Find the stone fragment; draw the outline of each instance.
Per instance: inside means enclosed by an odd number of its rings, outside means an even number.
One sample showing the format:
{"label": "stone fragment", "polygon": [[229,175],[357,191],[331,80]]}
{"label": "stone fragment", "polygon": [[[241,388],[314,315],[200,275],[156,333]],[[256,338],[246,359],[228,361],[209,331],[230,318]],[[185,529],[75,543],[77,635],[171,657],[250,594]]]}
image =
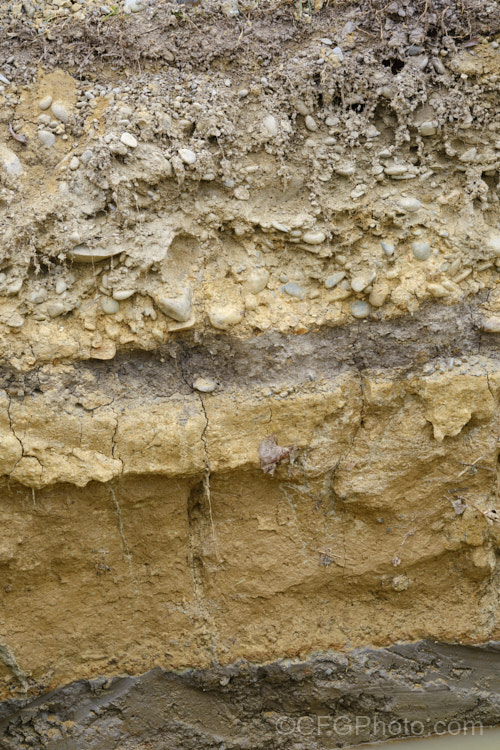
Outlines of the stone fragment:
{"label": "stone fragment", "polygon": [[255,269],[250,275],[248,281],[250,289],[253,294],[257,294],[265,289],[269,281],[269,272],[265,269]]}
{"label": "stone fragment", "polygon": [[375,271],[366,271],[366,272],[358,274],[352,277],[351,282],[351,288],[356,292],[361,292],[372,283],[376,276]]}
{"label": "stone fragment", "polygon": [[222,330],[226,330],[231,327],[240,323],[243,318],[243,311],[238,307],[229,304],[220,307],[212,308],[208,313],[211,324],[216,328]]}
{"label": "stone fragment", "polygon": [[116,345],[111,341],[107,341],[109,342],[105,342],[99,346],[91,349],[90,356],[92,359],[105,360],[109,360],[113,358],[116,354]]}
{"label": "stone fragment", "polygon": [[262,124],[262,131],[264,135],[270,138],[274,137],[278,135],[278,124],[276,118],[272,115],[268,115],[263,118]]}
{"label": "stone fragment", "polygon": [[169,297],[157,296],[155,300],[159,308],[167,315],[177,322],[186,322],[190,319],[192,310],[192,295],[190,290],[186,288],[185,293],[177,297]]}
{"label": "stone fragment", "polygon": [[19,176],[23,174],[23,167],[18,157],[11,149],[0,143],[0,164],[6,173],[11,176]]}
{"label": "stone fragment", "polygon": [[47,311],[50,317],[54,318],[59,316],[65,312],[65,307],[63,303],[58,301],[52,301],[47,304]]}
{"label": "stone fragment", "polygon": [[326,289],[331,289],[337,286],[346,276],[346,271],[340,271],[330,275],[326,278],[324,284]]}
{"label": "stone fragment", "polygon": [[495,234],[490,236],[486,242],[486,246],[488,250],[496,257],[500,257],[500,234]]}
{"label": "stone fragment", "polygon": [[369,316],[371,311],[371,307],[369,303],[362,300],[354,300],[350,305],[351,314],[352,314],[354,318],[361,319],[365,318]]}
{"label": "stone fragment", "polygon": [[141,12],[145,9],[146,5],[145,0],[125,0],[123,8],[124,13],[128,14]]}
{"label": "stone fragment", "polygon": [[496,316],[491,316],[484,319],[481,323],[481,329],[486,332],[491,333],[500,333],[500,317]]}

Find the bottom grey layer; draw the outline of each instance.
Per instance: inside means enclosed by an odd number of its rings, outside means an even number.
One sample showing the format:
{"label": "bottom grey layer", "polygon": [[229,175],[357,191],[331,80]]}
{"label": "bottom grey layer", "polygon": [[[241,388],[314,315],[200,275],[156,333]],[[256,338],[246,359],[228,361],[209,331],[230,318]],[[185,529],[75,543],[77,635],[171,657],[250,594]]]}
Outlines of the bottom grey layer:
{"label": "bottom grey layer", "polygon": [[54,750],[194,750],[243,748],[305,750],[340,747],[373,740],[456,731],[460,728],[471,728],[472,722],[486,726],[500,723],[500,642],[469,646],[424,641],[378,649],[366,648],[343,653],[331,652],[316,654],[305,660],[288,660],[260,665],[242,662],[223,667],[170,673],[158,667],[142,675],[76,681],[33,700],[8,700],[0,705],[0,747],[4,750],[32,747]]}

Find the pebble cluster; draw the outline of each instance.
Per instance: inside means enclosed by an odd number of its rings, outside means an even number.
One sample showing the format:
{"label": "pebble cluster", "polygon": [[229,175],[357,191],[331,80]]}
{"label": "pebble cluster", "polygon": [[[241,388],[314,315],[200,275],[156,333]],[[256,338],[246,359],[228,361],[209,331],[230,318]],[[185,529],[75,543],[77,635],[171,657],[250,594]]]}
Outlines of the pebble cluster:
{"label": "pebble cluster", "polygon": [[[0,77],[0,94],[13,136],[0,145],[1,196],[9,207],[21,195],[33,202],[34,173],[42,164],[56,191],[20,221],[22,243],[33,225],[50,227],[34,234],[35,247],[15,262],[16,237],[6,212],[0,219],[5,232],[0,275],[0,294],[10,301],[0,321],[10,329],[20,331],[27,320],[46,321],[72,313],[89,334],[94,349],[101,352],[104,324],[108,337],[124,342],[149,330],[158,341],[169,331],[190,327],[202,322],[224,332],[244,325],[259,330],[275,327],[300,331],[317,324],[333,324],[416,311],[425,300],[436,299],[451,303],[498,283],[500,266],[500,223],[498,219],[498,173],[500,165],[500,117],[486,95],[471,115],[471,99],[478,102],[479,80],[487,90],[499,80],[500,56],[497,41],[485,39],[470,51],[460,52],[450,42],[429,59],[413,38],[402,69],[359,58],[355,23],[349,20],[335,40],[321,35],[289,60],[289,73],[310,66],[336,81],[365,65],[360,93],[351,92],[342,106],[311,95],[310,84],[282,92],[283,75],[186,72],[173,66],[163,73],[142,73],[131,82],[101,79],[94,82],[45,78],[23,91],[11,78],[11,60]],[[401,108],[428,74],[453,88],[448,101],[431,90],[403,119]],[[485,331],[500,332],[494,294],[482,324]],[[58,9],[78,14],[82,4],[57,0]],[[30,99],[30,118],[22,115],[21,97]],[[127,1],[125,12],[140,12],[139,0]],[[470,115],[457,125],[452,118],[465,107]]]}

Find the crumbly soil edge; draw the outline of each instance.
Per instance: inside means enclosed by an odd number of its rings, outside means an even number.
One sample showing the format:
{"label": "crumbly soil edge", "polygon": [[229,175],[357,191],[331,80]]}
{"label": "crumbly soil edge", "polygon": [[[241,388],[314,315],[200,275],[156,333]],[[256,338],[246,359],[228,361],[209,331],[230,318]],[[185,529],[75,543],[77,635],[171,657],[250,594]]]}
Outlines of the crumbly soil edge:
{"label": "crumbly soil edge", "polygon": [[0,727],[4,750],[16,750],[35,745],[42,750],[60,750],[69,746],[87,750],[163,750],[201,750],[257,748],[261,750],[323,750],[365,742],[441,733],[448,727],[455,732],[459,726],[471,733],[500,722],[500,643],[492,642],[474,646],[424,641],[398,644],[383,649],[356,649],[345,653],[327,652],[315,654],[306,659],[258,664],[242,661],[229,665],[173,673],[158,667],[138,676],[101,677],[73,682],[33,700],[4,701],[0,706]]}

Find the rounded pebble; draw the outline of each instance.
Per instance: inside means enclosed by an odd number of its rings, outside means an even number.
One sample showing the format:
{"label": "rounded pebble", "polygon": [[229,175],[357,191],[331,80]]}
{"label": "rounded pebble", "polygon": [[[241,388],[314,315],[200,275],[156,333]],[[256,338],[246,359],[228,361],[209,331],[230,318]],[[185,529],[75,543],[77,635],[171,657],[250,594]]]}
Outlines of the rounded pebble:
{"label": "rounded pebble", "polygon": [[53,102],[51,109],[53,114],[56,119],[65,124],[69,121],[69,115],[66,107],[63,103],[59,102]]}
{"label": "rounded pebble", "polygon": [[178,152],[179,156],[183,162],[189,165],[193,165],[197,161],[197,157],[194,151],[186,148],[181,148]]}
{"label": "rounded pebble", "polygon": [[436,283],[428,283],[427,287],[432,296],[436,298],[441,298],[445,297],[449,295],[449,291],[445,287],[440,284]]}
{"label": "rounded pebble", "polygon": [[14,176],[20,176],[24,172],[21,162],[15,153],[8,147],[0,144],[0,163],[7,174]]}
{"label": "rounded pebble", "polygon": [[51,105],[53,100],[52,96],[48,95],[44,97],[38,102],[38,107],[42,110],[48,110]]}
{"label": "rounded pebble", "polygon": [[304,243],[314,245],[322,244],[326,238],[326,234],[322,231],[309,231],[304,233],[302,239]]}
{"label": "rounded pebble", "polygon": [[80,163],[79,159],[75,156],[73,157],[72,157],[69,163],[69,169],[73,171],[77,170],[80,164]]}
{"label": "rounded pebble", "polygon": [[422,122],[419,128],[419,133],[423,136],[430,136],[435,135],[436,131],[436,126],[434,122],[430,121]]}
{"label": "rounded pebble", "polygon": [[114,314],[118,312],[119,308],[119,304],[116,300],[105,297],[102,301],[102,307],[103,311],[107,314]]}
{"label": "rounded pebble", "polygon": [[135,149],[137,147],[138,143],[137,139],[131,134],[127,132],[123,132],[120,138],[121,143],[128,147]]}
{"label": "rounded pebble", "polygon": [[353,175],[355,172],[355,166],[350,163],[339,163],[334,168],[334,172],[339,175],[347,177]]}
{"label": "rounded pebble", "polygon": [[304,292],[302,288],[298,283],[293,282],[289,282],[284,285],[283,290],[288,295],[302,300],[304,296]]}
{"label": "rounded pebble", "polygon": [[112,295],[114,300],[121,301],[125,300],[131,297],[135,294],[136,290],[131,289],[133,290],[115,290]]}
{"label": "rounded pebble", "polygon": [[50,317],[54,318],[59,316],[65,312],[65,305],[61,302],[56,301],[54,302],[49,302],[47,305],[47,311]]}
{"label": "rounded pebble", "polygon": [[209,393],[214,391],[217,385],[215,381],[209,378],[198,377],[194,380],[193,384],[193,388],[198,391],[204,393]]}
{"label": "rounded pebble", "polygon": [[431,252],[430,246],[428,242],[413,242],[411,246],[412,251],[413,255],[416,260],[421,261],[427,260],[430,256]]}
{"label": "rounded pebble", "polygon": [[6,287],[5,292],[6,296],[11,296],[16,294],[21,291],[23,284],[23,279],[15,279]]}
{"label": "rounded pebble", "polygon": [[406,197],[400,199],[399,204],[402,209],[407,212],[415,212],[419,210],[422,206],[421,202],[417,199],[413,197]]}
{"label": "rounded pebble", "polygon": [[318,130],[318,126],[316,122],[312,116],[310,115],[306,115],[305,120],[305,125],[308,130],[312,132],[316,132]]}
{"label": "rounded pebble", "polygon": [[365,318],[369,316],[371,311],[371,307],[369,303],[361,300],[356,300],[350,304],[351,315],[352,314],[354,318],[361,319]]}

